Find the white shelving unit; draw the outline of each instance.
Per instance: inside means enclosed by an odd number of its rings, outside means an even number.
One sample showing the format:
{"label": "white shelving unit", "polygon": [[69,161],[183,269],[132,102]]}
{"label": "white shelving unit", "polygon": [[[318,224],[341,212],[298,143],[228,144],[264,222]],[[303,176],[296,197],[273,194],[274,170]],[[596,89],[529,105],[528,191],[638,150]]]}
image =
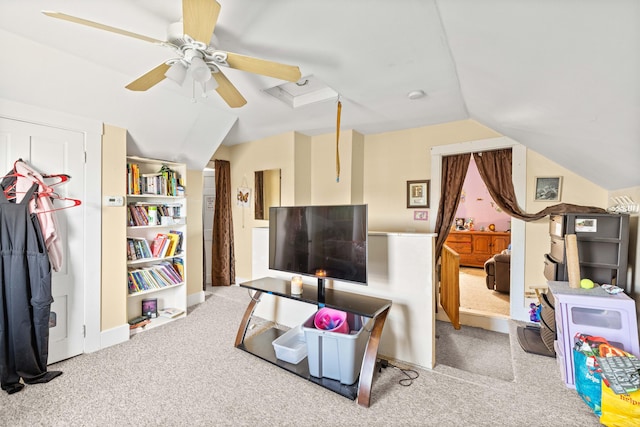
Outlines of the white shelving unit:
{"label": "white shelving unit", "polygon": [[[152,250],[154,240],[158,234],[167,234],[171,231],[182,232],[181,250],[170,256],[157,257],[138,254],[138,259],[128,259],[127,264],[127,314],[128,319],[133,319],[142,315],[142,300],[147,299],[157,299],[157,307],[158,311],[168,308],[178,309],[183,311],[180,315],[170,318],[159,316],[142,328],[131,329],[131,335],[148,330],[186,316],[187,304],[186,279],[187,253],[187,232],[186,227],[187,221],[186,200],[184,192],[186,175],[186,164],[160,160],[127,156],[127,209],[128,213],[127,238],[144,239]],[[171,264],[182,261],[182,280],[175,283],[169,281],[155,280],[162,286],[139,290],[132,289],[128,272],[156,268],[163,264]],[[130,205],[144,207],[155,206],[157,210],[157,223],[141,225],[132,223]],[[176,178],[171,185],[166,182],[172,180],[162,176],[155,177],[163,168],[175,172]],[[149,193],[155,189],[145,188],[145,180],[155,180],[156,185],[164,180],[167,187],[156,186],[155,193]],[[136,165],[137,170],[134,174],[131,165]],[[161,207],[167,208],[162,216]],[[134,185],[136,179],[139,183]]]}

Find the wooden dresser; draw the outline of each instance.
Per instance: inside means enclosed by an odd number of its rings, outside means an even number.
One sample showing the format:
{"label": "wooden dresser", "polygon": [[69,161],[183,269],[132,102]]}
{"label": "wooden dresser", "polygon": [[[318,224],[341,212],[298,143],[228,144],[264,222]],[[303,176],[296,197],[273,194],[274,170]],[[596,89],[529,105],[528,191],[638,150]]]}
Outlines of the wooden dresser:
{"label": "wooden dresser", "polygon": [[448,236],[445,243],[460,255],[460,266],[483,267],[485,261],[494,255],[499,253],[508,248],[510,241],[510,233],[506,232],[474,231],[451,231]]}

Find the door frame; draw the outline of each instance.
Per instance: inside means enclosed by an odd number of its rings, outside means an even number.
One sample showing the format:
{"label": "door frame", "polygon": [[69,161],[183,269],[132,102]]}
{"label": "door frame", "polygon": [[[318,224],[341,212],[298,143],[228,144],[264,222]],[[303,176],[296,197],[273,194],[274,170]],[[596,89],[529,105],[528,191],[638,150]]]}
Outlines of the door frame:
{"label": "door frame", "polygon": [[[431,206],[439,206],[441,194],[442,162],[442,157],[450,155],[494,150],[508,148],[512,148],[512,170],[514,189],[517,200],[522,201],[526,200],[526,147],[511,138],[505,137],[499,137],[438,146],[431,148]],[[511,240],[512,250],[511,267],[510,318],[516,320],[529,321],[529,309],[526,305],[524,280],[525,276],[525,222],[512,217]],[[438,215],[430,215],[430,228],[435,231],[435,222]],[[525,202],[521,204],[522,208],[526,206]],[[434,285],[434,293],[438,287]],[[435,302],[438,294],[434,294]]]}
{"label": "door frame", "polygon": [[15,102],[0,98],[0,117],[7,119],[78,132],[84,135],[85,162],[84,169],[85,186],[83,194],[78,198],[82,200],[84,207],[84,275],[81,280],[84,285],[84,352],[93,352],[101,349],[101,321],[100,317],[101,309],[101,207],[102,203],[101,186],[101,151],[103,126],[101,121],[81,117],[39,107]]}

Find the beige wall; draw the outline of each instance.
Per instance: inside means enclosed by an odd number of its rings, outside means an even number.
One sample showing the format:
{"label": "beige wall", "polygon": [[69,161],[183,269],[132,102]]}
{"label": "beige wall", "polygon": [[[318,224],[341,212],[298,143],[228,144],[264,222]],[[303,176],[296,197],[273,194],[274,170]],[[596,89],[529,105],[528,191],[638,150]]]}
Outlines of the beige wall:
{"label": "beige wall", "polygon": [[[101,331],[105,331],[126,324],[126,300],[127,296],[126,277],[126,246],[122,243],[126,241],[126,207],[108,207],[103,203],[102,208],[102,241],[101,248],[102,254],[101,277]],[[102,195],[124,195],[126,184],[126,140],[127,130],[109,125],[104,125],[102,144]]]}
{"label": "beige wall", "polygon": [[[562,176],[562,189],[560,202],[581,205],[585,205],[606,208],[608,196],[606,190],[575,174],[543,156],[531,150],[527,150],[527,179],[526,202],[523,207],[527,212],[534,213],[558,202],[542,202],[534,200],[535,190],[535,177]],[[548,232],[548,217],[540,220],[526,223],[525,230],[526,245],[525,264],[525,288],[532,285],[543,285],[547,283],[543,273],[543,255],[550,251],[550,240]]]}
{"label": "beige wall", "polygon": [[[352,131],[346,131],[341,133],[338,147],[340,171],[339,178],[337,172],[336,139],[335,133],[328,134],[312,137],[311,150],[311,204],[317,205],[344,204],[362,203],[362,176],[358,176],[358,172],[362,171],[362,158],[357,155],[362,152],[362,135]],[[354,188],[356,193],[354,197]]]}
{"label": "beige wall", "polygon": [[[231,163],[233,195],[245,177],[249,187],[253,188],[253,182],[249,180],[255,170],[280,167],[282,171],[282,205],[368,203],[369,207],[369,229],[377,231],[428,231],[428,221],[413,221],[413,210],[406,208],[406,181],[413,179],[430,179],[430,150],[432,146],[500,136],[496,133],[471,119],[447,124],[375,135],[362,135],[353,131],[342,131],[340,137],[340,180],[336,183],[336,142],[334,133],[311,137],[295,133],[289,133],[230,147],[228,159]],[[258,226],[268,226],[268,222],[253,220],[253,199],[251,206],[243,209],[233,205],[236,264],[236,275],[239,280],[251,279],[251,228]],[[222,158],[223,153],[216,152],[213,158]]]}
{"label": "beige wall", "polygon": [[[240,279],[249,279],[251,275],[251,230],[255,227],[268,227],[268,220],[254,220],[254,172],[259,170],[280,169],[281,173],[281,201],[283,205],[295,205],[295,179],[297,163],[294,161],[298,134],[294,132],[289,132],[284,134],[219,150],[213,155],[214,159],[229,160],[231,164],[231,179],[232,207],[234,231],[234,247],[236,258],[236,276]],[[251,204],[247,207],[238,206],[235,199],[237,187],[246,186],[252,189]],[[306,145],[304,140],[301,145]]]}
{"label": "beige wall", "polygon": [[[311,137],[290,133],[228,148],[232,171],[233,194],[246,175],[249,186],[253,188],[253,171],[268,168],[282,168],[282,205],[365,203],[369,204],[369,229],[373,231],[430,232],[428,221],[413,221],[413,209],[406,209],[406,180],[431,179],[431,147],[501,136],[494,131],[472,120],[463,120],[438,125],[365,136],[353,131],[342,131],[340,139],[340,182],[336,182],[335,133]],[[571,172],[533,151],[527,150],[527,183],[526,200],[520,203],[527,212],[537,212],[553,203],[533,201],[535,176],[562,176],[563,180],[561,202],[602,207],[606,208],[609,195],[604,189]],[[548,224],[546,219],[526,224],[525,286],[547,283],[543,273],[543,255],[549,251]],[[234,231],[236,239],[236,275],[240,280],[251,279],[251,227],[268,225],[268,221],[253,221],[253,205],[244,211],[234,203]],[[428,215],[435,215],[437,209],[431,205]]]}
{"label": "beige wall", "polygon": [[196,170],[187,170],[186,182],[187,226],[187,296],[203,291],[203,232],[202,215],[203,209],[202,204],[203,172]]}
{"label": "beige wall", "polygon": [[[406,182],[410,180],[431,179],[431,147],[501,136],[498,133],[472,120],[465,120],[438,125],[365,136],[364,153],[364,200],[369,206],[369,230],[382,231],[430,232],[428,221],[413,221],[414,209],[406,209]],[[429,215],[435,215],[437,208],[430,205]]]}

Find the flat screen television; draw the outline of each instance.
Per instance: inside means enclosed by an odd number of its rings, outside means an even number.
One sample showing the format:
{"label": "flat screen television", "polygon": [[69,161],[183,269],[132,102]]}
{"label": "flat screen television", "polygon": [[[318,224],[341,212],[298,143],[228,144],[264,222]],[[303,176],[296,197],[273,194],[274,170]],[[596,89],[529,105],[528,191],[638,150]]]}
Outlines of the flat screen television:
{"label": "flat screen television", "polygon": [[365,285],[367,281],[368,228],[367,205],[335,205],[331,206],[315,206],[271,207],[269,214],[269,268],[275,270],[308,276],[317,277],[319,286],[323,286],[323,279],[332,279]]}

